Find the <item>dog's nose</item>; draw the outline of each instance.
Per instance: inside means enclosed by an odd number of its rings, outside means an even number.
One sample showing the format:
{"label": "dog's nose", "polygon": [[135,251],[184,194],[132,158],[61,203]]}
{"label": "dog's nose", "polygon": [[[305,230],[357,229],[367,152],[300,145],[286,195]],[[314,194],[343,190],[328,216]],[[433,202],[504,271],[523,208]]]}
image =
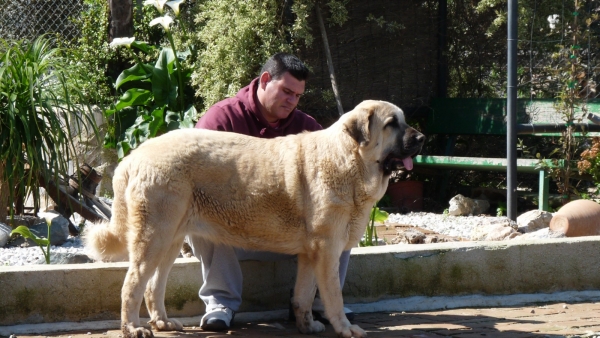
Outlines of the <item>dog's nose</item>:
{"label": "dog's nose", "polygon": [[419,132],[414,136],[414,137],[416,141],[420,143],[424,143],[425,139],[425,135]]}

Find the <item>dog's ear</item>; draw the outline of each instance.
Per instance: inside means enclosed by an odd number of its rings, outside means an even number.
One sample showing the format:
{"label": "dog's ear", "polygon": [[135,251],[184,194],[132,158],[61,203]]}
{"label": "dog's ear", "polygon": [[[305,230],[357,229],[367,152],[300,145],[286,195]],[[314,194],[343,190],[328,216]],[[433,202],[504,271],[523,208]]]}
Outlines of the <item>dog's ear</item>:
{"label": "dog's ear", "polygon": [[359,111],[353,112],[351,117],[346,123],[346,132],[361,146],[365,146],[369,144],[370,138],[370,133],[369,129],[372,123],[372,121],[375,111],[375,107],[368,107],[366,108],[359,108],[358,107]]}

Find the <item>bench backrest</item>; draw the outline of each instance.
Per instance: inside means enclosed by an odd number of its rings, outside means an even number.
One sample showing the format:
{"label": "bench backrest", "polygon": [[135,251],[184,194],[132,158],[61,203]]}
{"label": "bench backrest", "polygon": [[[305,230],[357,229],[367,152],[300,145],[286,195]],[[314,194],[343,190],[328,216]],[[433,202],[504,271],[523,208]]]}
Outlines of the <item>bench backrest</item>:
{"label": "bench backrest", "polygon": [[[498,98],[481,99],[463,98],[434,98],[431,102],[431,110],[429,114],[425,131],[429,134],[471,134],[506,135],[507,129],[506,117],[507,113],[506,104],[506,99]],[[517,124],[530,124],[549,123],[564,124],[561,115],[556,112],[555,105],[555,100],[549,99],[517,99]],[[595,99],[587,101],[587,111],[594,113],[600,113],[600,100]],[[579,108],[576,114],[576,118],[582,118],[584,114]],[[600,136],[600,133],[588,133],[587,136]],[[557,134],[543,134],[548,136]]]}

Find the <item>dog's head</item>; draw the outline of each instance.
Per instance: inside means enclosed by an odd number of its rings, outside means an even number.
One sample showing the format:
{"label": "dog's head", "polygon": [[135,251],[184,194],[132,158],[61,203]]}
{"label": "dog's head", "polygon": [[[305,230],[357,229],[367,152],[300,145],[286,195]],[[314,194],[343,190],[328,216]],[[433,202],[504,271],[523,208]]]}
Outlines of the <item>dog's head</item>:
{"label": "dog's head", "polygon": [[347,132],[357,143],[363,158],[377,162],[383,175],[390,175],[393,171],[401,169],[412,170],[413,166],[412,158],[420,152],[425,140],[425,136],[415,129],[406,124],[404,114],[402,110],[389,102],[368,100],[362,102],[351,111],[346,114],[344,124]]}

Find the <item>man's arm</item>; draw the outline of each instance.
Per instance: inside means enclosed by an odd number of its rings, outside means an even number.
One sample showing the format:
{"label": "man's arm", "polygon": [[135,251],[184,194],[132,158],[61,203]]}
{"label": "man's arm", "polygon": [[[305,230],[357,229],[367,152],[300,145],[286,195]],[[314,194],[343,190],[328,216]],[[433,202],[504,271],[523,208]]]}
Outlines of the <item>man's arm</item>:
{"label": "man's arm", "polygon": [[233,131],[233,126],[228,114],[220,107],[214,105],[208,109],[208,110],[198,121],[195,128],[201,129],[205,129],[221,131]]}

